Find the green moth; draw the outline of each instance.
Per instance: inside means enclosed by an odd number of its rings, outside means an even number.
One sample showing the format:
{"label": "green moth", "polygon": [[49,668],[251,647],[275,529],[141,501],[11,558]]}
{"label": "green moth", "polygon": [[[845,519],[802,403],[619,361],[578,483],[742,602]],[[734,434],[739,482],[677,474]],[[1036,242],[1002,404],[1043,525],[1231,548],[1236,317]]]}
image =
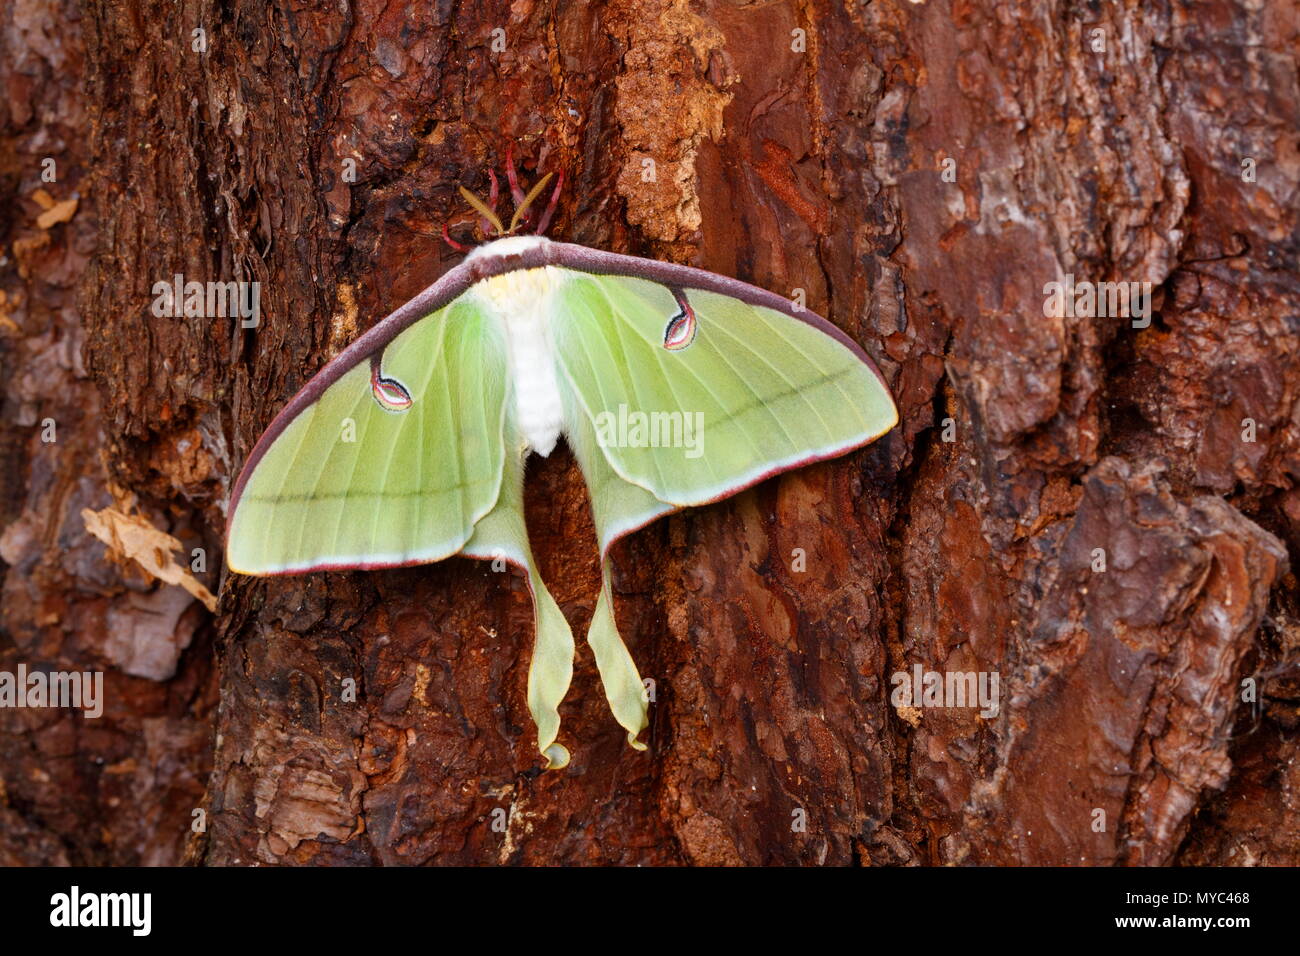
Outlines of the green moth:
{"label": "green moth", "polygon": [[649,717],[642,681],[614,623],[609,552],[619,538],[676,509],[713,503],[780,472],[846,453],[883,435],[897,423],[897,411],[882,377],[860,347],[826,320],[768,291],[691,267],[610,253],[514,232],[545,180],[524,197],[509,167],[517,212],[508,230],[495,216],[496,178],[490,206],[471,196],[475,208],[502,237],[473,249],[462,263],[364,334],[321,370],[276,417],[247,459],[229,504],[227,562],[236,573],[267,575],[393,567],[434,562],[455,554],[512,562],[526,573],[535,608],[535,641],[528,679],[528,703],[549,769],[566,765],[570,754],[558,741],[560,703],[570,684],[575,643],[569,625],[539,576],[526,536],[522,490],[529,452],[547,456],[564,435],[588,485],[602,560],[603,583],[587,636],[613,713],[636,749]]}

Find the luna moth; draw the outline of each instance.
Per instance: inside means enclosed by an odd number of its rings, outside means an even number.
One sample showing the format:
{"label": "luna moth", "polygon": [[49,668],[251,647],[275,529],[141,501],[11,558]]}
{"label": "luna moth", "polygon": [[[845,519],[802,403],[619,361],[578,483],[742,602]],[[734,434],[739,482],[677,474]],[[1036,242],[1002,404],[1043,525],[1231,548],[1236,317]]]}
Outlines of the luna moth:
{"label": "luna moth", "polygon": [[473,249],[457,267],[367,331],[316,374],[274,419],[250,453],[233,490],[228,509],[227,562],[239,574],[273,575],[342,569],[378,569],[434,562],[456,554],[511,562],[524,572],[534,602],[535,636],[526,697],[548,769],[567,765],[570,753],[559,741],[559,705],[570,684],[575,646],[570,626],[538,573],[526,534],[523,503],[525,460],[532,451],[547,457],[564,436],[586,480],[600,550],[602,585],[587,635],[612,713],[636,749],[648,721],[647,699],[636,665],[616,630],[609,552],[618,539],[677,509],[714,503],[780,472],[843,454],[881,437],[897,423],[897,411],[883,379],[862,348],[836,327],[800,305],[746,283],[690,267],[549,240],[542,235],[556,198],[532,235],[515,234],[546,178],[525,196],[508,164],[516,211],[508,229],[495,215],[496,177],[488,203],[460,190],[499,237]]}

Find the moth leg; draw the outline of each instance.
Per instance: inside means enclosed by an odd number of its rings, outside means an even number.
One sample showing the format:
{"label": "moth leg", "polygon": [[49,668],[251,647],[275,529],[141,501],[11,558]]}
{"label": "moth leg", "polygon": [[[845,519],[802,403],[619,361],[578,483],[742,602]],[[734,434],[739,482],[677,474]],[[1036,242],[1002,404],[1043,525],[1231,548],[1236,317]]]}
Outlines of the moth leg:
{"label": "moth leg", "polygon": [[505,161],[507,179],[511,192],[513,202],[517,207],[525,197],[525,193],[519,183],[514,160],[514,146],[512,142],[507,147]]}
{"label": "moth leg", "polygon": [[483,235],[490,238],[493,234],[495,228],[497,236],[501,235],[501,223],[496,214],[497,203],[499,196],[499,183],[494,171],[489,168],[490,189],[488,198],[484,206],[484,213],[479,218]]}
{"label": "moth leg", "polygon": [[539,235],[544,234],[555,212],[564,181],[564,172],[562,169],[557,176],[556,184],[544,213],[534,232]]}
{"label": "moth leg", "polygon": [[457,252],[466,253],[469,251],[469,247],[452,239],[449,233],[448,224],[444,223],[442,226],[441,236],[444,241],[450,247]]}
{"label": "moth leg", "polygon": [[494,169],[489,169],[488,172],[490,183],[490,188],[488,200],[488,207],[494,212],[496,211],[499,195],[499,183]]}

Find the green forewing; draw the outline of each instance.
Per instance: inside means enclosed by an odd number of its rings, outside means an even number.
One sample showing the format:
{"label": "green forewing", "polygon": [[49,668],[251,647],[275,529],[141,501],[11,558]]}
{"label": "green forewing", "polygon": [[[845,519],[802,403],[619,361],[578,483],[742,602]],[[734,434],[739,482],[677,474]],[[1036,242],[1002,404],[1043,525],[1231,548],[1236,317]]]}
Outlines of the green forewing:
{"label": "green forewing", "polygon": [[477,520],[493,508],[500,487],[504,457],[503,424],[507,386],[504,345],[497,325],[465,296],[401,332],[382,352],[382,374],[403,384],[413,399],[406,411],[387,411],[372,395],[369,363],[362,361],[338,379],[286,426],[257,464],[242,491],[231,524],[227,560],[234,571],[256,574],[335,566],[379,565],[438,560],[459,551],[469,538]]}
{"label": "green forewing", "polygon": [[700,449],[616,441],[602,446],[609,463],[622,477],[646,489],[664,502],[683,507],[710,502],[775,472],[855,447],[887,431],[897,421],[893,402],[874,372],[846,346],[813,326],[779,312],[718,293],[689,288],[682,291],[696,314],[697,331],[692,344],[674,352],[664,347],[665,327],[680,307],[669,288],[659,283],[623,275],[592,275],[574,272],[562,288],[556,326],[559,361],[593,424],[602,414],[618,418],[621,405],[629,415],[701,415]]}

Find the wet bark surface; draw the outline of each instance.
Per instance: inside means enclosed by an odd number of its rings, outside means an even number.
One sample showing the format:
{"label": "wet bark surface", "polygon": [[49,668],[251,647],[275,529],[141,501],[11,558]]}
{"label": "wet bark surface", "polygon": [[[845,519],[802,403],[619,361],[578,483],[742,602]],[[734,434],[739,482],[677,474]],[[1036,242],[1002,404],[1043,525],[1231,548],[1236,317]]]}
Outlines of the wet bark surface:
{"label": "wet bark surface", "polygon": [[[896,2],[298,3],[23,0],[0,8],[0,450],[0,665],[105,672],[106,714],[0,709],[0,863],[403,864],[439,863],[1300,864],[1297,593],[1288,558],[1300,544],[1300,157],[1296,11],[1285,4]],[[551,236],[611,250],[689,263],[805,299],[875,357],[900,406],[900,426],[874,446],[652,524],[615,548],[618,623],[654,693],[647,754],[627,749],[582,642],[561,732],[573,764],[542,773],[524,696],[533,625],[525,582],[464,558],[407,570],[252,580],[221,570],[225,501],[241,463],[276,410],[333,354],[460,259],[436,238],[443,222],[469,223],[457,184],[480,192],[512,143],[529,176],[563,168],[569,180]],[[544,576],[580,636],[600,587],[595,538],[580,473],[564,448],[529,465],[527,521]],[[178,539],[178,560],[221,599],[215,614],[88,534],[82,512],[112,507]],[[188,280],[260,282],[261,323],[154,316],[152,286],[179,273]],[[1044,309],[1047,282],[1150,282],[1151,322]],[[999,710],[898,703],[894,685],[921,670],[998,675]]]}

